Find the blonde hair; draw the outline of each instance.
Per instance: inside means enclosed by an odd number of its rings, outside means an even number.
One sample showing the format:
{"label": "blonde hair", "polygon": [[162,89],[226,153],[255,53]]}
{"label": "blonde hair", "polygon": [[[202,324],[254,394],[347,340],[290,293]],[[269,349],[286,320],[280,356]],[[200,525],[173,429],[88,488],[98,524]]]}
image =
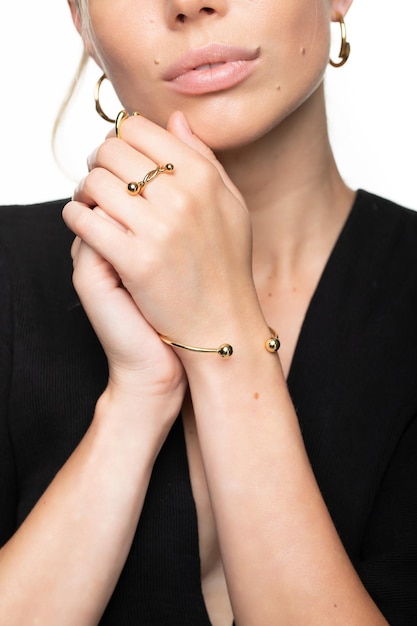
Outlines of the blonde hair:
{"label": "blonde hair", "polygon": [[74,4],[76,7],[78,11],[81,18],[82,27],[88,29],[90,24],[88,8],[88,4],[86,0],[73,0]]}
{"label": "blonde hair", "polygon": [[[57,156],[56,143],[57,135],[63,119],[77,88],[78,84],[84,73],[89,57],[87,52],[84,47],[79,62],[66,94],[63,99],[56,115],[52,131],[52,150],[56,161],[59,165],[59,160]],[[87,3],[86,0],[73,0],[74,4],[79,12],[81,19],[82,29],[90,32],[90,22]]]}

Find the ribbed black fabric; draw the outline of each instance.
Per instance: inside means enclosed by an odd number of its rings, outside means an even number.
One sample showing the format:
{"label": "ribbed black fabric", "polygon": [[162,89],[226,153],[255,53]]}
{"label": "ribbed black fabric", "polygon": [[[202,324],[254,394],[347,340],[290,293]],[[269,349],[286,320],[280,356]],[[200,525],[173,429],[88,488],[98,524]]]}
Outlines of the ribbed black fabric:
{"label": "ribbed black fabric", "polygon": [[[417,214],[360,190],[353,208],[326,267],[305,318],[288,379],[289,386],[313,468],[339,534],[362,579],[392,626],[409,626],[417,621],[417,334]],[[72,288],[69,250],[73,237],[61,220],[62,201],[32,206],[0,207],[0,543],[4,543],[20,524],[84,434],[90,422],[96,400],[106,385],[107,369],[104,355]],[[210,626],[201,591],[196,514],[190,486],[182,423],[177,420],[157,460],[137,533],[118,586],[99,625],[110,626]]]}

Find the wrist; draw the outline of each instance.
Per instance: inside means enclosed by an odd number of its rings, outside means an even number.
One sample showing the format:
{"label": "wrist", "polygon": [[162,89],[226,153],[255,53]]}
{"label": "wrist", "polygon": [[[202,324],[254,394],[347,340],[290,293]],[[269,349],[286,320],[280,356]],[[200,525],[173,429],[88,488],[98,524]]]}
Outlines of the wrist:
{"label": "wrist", "polygon": [[[217,348],[201,347],[183,344],[176,340],[168,338],[167,336],[159,335],[161,340],[172,347],[196,353],[212,354],[216,354],[224,359],[232,358],[234,350],[232,345],[228,343],[222,343]],[[264,346],[267,351],[272,353],[277,352],[280,346],[279,338],[275,330],[269,327],[269,333],[268,338],[264,341]]]}
{"label": "wrist", "polygon": [[175,420],[179,414],[184,394],[183,390],[178,390],[174,397],[172,394],[157,394],[146,393],[138,387],[134,390],[115,384],[109,379],[109,383],[97,402],[94,417],[94,421],[99,431],[108,433],[113,441],[130,448],[137,446],[142,449],[136,451],[144,458],[148,458],[153,463]]}
{"label": "wrist", "polygon": [[263,386],[263,382],[270,377],[276,384],[282,382],[285,386],[285,382],[279,358],[278,342],[277,335],[272,333],[264,322],[255,326],[242,326],[230,330],[224,336],[228,338],[233,349],[233,355],[229,358],[222,358],[216,353],[209,354],[193,352],[179,348],[175,348],[183,363],[192,393],[197,389],[199,395],[203,394],[211,403],[216,395],[222,403],[227,396],[229,402],[234,395],[233,390],[240,388],[246,397],[246,392],[254,386],[253,395],[257,393],[255,387]]}

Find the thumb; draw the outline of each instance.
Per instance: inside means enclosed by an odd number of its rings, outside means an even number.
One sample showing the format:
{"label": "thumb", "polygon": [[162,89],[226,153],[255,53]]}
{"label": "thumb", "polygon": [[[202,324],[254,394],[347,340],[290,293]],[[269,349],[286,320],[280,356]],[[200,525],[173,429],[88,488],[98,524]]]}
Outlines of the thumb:
{"label": "thumb", "polygon": [[168,121],[167,130],[188,146],[200,154],[214,165],[218,171],[224,183],[233,194],[243,203],[243,199],[240,193],[236,187],[232,182],[221,164],[218,160],[213,152],[197,135],[193,133],[185,116],[182,112],[178,111],[172,113]]}

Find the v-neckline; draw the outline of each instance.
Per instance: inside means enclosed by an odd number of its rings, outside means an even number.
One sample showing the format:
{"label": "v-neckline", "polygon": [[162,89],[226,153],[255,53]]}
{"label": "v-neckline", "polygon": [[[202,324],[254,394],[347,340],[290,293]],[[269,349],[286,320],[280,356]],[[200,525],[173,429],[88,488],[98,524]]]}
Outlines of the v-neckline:
{"label": "v-neckline", "polygon": [[363,192],[357,189],[350,209],[328,257],[309,302],[306,311],[295,346],[286,379],[289,386],[295,375],[295,371],[304,351],[303,345],[309,333],[310,324],[316,307],[316,303],[322,292],[326,287],[328,276],[331,274],[334,263],[334,259],[338,256],[340,250],[343,249],[344,243],[351,225],[354,220]]}

